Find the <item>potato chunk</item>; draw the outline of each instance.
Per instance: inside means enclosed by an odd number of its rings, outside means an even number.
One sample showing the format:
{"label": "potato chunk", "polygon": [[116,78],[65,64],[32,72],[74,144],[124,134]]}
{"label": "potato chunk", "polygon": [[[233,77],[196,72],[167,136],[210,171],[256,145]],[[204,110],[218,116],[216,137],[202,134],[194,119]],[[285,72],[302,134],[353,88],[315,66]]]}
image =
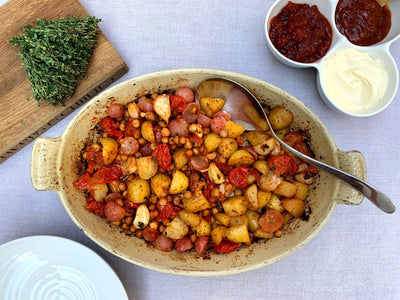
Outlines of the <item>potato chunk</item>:
{"label": "potato chunk", "polygon": [[255,160],[253,155],[247,151],[243,149],[237,151],[232,154],[228,161],[228,165],[233,166],[245,165],[249,165],[253,164]]}
{"label": "potato chunk", "polygon": [[211,208],[211,204],[210,203],[205,196],[201,194],[200,196],[193,196],[192,198],[188,199],[184,198],[183,201],[183,207],[189,211],[192,212],[196,212]]}
{"label": "potato chunk", "polygon": [[246,224],[242,224],[232,227],[228,228],[225,232],[225,235],[227,239],[233,242],[242,243],[250,243],[250,239],[248,231]]}
{"label": "potato chunk", "polygon": [[146,121],[142,123],[141,130],[142,137],[146,140],[150,142],[154,142],[155,141],[155,137],[153,129],[153,125],[152,125],[151,121]]}
{"label": "potato chunk", "polygon": [[107,165],[111,164],[114,160],[118,153],[118,143],[112,138],[108,137],[104,137],[99,139],[99,141],[102,145],[102,152],[103,156],[104,164]]}
{"label": "potato chunk", "polygon": [[189,227],[178,217],[175,217],[167,226],[164,232],[165,235],[170,238],[174,240],[177,240],[182,238],[186,236],[189,231]]}
{"label": "potato chunk", "polygon": [[154,160],[152,156],[147,156],[143,157],[137,158],[136,162],[137,162],[138,173],[141,178],[147,180],[151,178],[157,173],[158,169],[158,165],[156,161]]}
{"label": "potato chunk", "polygon": [[285,198],[281,200],[281,206],[293,215],[294,217],[299,218],[303,214],[305,207],[304,208],[304,203],[302,200],[295,198]]}
{"label": "potato chunk", "polygon": [[150,187],[147,181],[137,177],[129,183],[128,188],[128,195],[127,199],[132,202],[137,203],[142,203],[146,202],[150,195]]}
{"label": "potato chunk", "polygon": [[162,95],[158,95],[153,102],[154,111],[158,114],[157,115],[167,123],[168,123],[171,113],[169,95],[165,94],[160,94]]}
{"label": "potato chunk", "polygon": [[269,111],[268,117],[268,121],[269,119],[270,123],[274,130],[279,130],[284,128],[290,126],[293,120],[293,116],[292,112],[283,107],[277,106],[273,108]]}
{"label": "potato chunk", "polygon": [[217,134],[213,132],[210,132],[206,137],[204,141],[204,145],[208,152],[210,153],[215,151],[219,146],[222,140],[222,138]]}
{"label": "potato chunk", "polygon": [[162,197],[166,197],[168,194],[171,183],[171,178],[168,176],[164,174],[156,174],[151,180],[151,187],[157,197],[161,198]]}
{"label": "potato chunk", "polygon": [[225,104],[225,100],[218,98],[204,97],[200,99],[200,107],[202,111],[204,111],[207,116],[211,118],[212,114],[222,109],[222,108]]}
{"label": "potato chunk", "polygon": [[173,175],[171,184],[170,189],[170,193],[173,194],[177,194],[182,192],[188,188],[189,183],[189,179],[182,171],[178,170],[176,170]]}
{"label": "potato chunk", "polygon": [[235,123],[229,120],[226,120],[225,127],[226,132],[227,130],[228,136],[228,137],[232,138],[236,138],[243,134],[245,130],[245,127],[241,125]]}
{"label": "potato chunk", "polygon": [[223,157],[227,159],[235,152],[238,150],[238,144],[235,138],[223,138],[218,147],[218,153]]}
{"label": "potato chunk", "polygon": [[244,197],[242,196],[235,196],[224,200],[222,204],[225,212],[228,216],[232,217],[242,215],[246,212],[248,204]]}

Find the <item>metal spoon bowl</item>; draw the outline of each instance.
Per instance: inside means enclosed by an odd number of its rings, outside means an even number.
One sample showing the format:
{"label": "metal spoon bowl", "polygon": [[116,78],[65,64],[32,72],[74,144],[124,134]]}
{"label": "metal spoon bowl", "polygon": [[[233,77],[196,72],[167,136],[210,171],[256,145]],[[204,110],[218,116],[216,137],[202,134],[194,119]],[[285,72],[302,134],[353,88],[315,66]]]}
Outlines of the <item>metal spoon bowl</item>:
{"label": "metal spoon bowl", "polygon": [[285,149],[310,164],[337,178],[362,194],[384,212],[391,213],[395,212],[395,207],[392,201],[384,194],[376,188],[354,176],[307,156],[291,147],[276,135],[267,117],[263,108],[258,100],[245,88],[236,82],[225,78],[211,78],[203,81],[198,85],[196,92],[196,100],[198,103],[201,98],[206,96],[210,97],[223,98],[226,102],[223,110],[230,114],[233,121],[243,126],[248,130],[268,130]]}

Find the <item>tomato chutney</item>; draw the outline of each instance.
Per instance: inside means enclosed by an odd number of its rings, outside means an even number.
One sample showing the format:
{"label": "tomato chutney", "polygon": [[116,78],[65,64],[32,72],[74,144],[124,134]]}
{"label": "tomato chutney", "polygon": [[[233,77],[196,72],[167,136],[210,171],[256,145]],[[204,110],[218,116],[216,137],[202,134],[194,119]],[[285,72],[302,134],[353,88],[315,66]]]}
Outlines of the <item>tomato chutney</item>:
{"label": "tomato chutney", "polygon": [[361,46],[368,46],[373,45],[383,40],[387,35],[391,27],[391,12],[387,5],[382,7],[376,0],[340,0],[337,5],[335,13],[335,20],[337,28],[351,43]]}
{"label": "tomato chutney", "polygon": [[328,51],[331,45],[332,39],[332,28],[329,22],[324,15],[320,13],[316,5],[300,4],[289,1],[287,5],[280,11],[280,13],[271,19],[269,34],[271,41],[274,46],[281,54],[290,59],[302,63],[311,63],[316,61],[323,57]]}

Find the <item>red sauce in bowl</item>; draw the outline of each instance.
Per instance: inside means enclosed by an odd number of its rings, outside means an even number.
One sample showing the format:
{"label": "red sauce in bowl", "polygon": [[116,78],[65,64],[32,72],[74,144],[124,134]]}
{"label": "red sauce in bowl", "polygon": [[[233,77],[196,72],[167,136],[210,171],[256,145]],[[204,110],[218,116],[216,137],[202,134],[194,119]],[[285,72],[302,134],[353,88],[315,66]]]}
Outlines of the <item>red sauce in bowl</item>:
{"label": "red sauce in bowl", "polygon": [[335,20],[338,30],[352,43],[361,46],[369,46],[378,43],[386,37],[391,27],[391,12],[387,5],[383,7],[375,0],[340,0],[337,5],[335,13]]}
{"label": "red sauce in bowl", "polygon": [[283,8],[279,14],[271,19],[270,24],[269,36],[274,47],[284,56],[292,60],[303,63],[312,63],[323,57],[329,50],[332,40],[332,28],[328,20],[319,11],[316,5],[310,6],[307,4],[301,4],[290,2]]}

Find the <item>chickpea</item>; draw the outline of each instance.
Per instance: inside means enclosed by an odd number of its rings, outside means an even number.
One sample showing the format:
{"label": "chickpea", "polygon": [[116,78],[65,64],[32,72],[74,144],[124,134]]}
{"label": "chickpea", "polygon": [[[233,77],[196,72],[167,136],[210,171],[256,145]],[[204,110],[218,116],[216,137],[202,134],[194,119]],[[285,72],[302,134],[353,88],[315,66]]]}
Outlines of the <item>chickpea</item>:
{"label": "chickpea", "polygon": [[204,210],[202,212],[203,217],[205,217],[209,215],[210,214],[210,210],[208,209]]}
{"label": "chickpea", "polygon": [[136,232],[135,232],[137,237],[140,238],[142,238],[143,234],[143,231],[141,230],[136,230]]}
{"label": "chickpea", "polygon": [[125,223],[123,225],[122,223],[122,228],[125,230],[129,230],[130,229],[130,225],[129,225]]}
{"label": "chickpea", "polygon": [[190,236],[190,240],[193,244],[197,239],[197,235],[195,234],[191,234]]}
{"label": "chickpea", "polygon": [[189,149],[185,151],[186,156],[189,158],[193,156],[193,151]]}
{"label": "chickpea", "polygon": [[157,230],[159,225],[157,221],[156,220],[153,220],[153,222],[152,220],[148,226],[152,229],[155,230]]}
{"label": "chickpea", "polygon": [[239,145],[243,145],[243,144],[245,140],[243,136],[238,136],[236,139],[236,140],[238,144]]}
{"label": "chickpea", "polygon": [[146,114],[146,112],[140,112],[140,117],[145,118]]}
{"label": "chickpea", "polygon": [[153,195],[150,196],[150,201],[152,204],[156,204],[158,201],[158,200],[157,196],[153,194]]}
{"label": "chickpea", "polygon": [[120,159],[118,160],[122,161],[126,161],[127,159],[127,155],[122,154],[121,156],[120,154]]}
{"label": "chickpea", "polygon": [[189,125],[189,131],[194,134],[195,133],[197,129],[196,124],[193,123]]}
{"label": "chickpea", "polygon": [[165,127],[166,128],[162,128],[161,133],[161,134],[163,137],[167,137],[170,136],[170,131],[169,129]]}
{"label": "chickpea", "polygon": [[124,204],[123,200],[121,199],[116,199],[115,201],[118,205],[122,207]]}
{"label": "chickpea", "polygon": [[119,125],[119,129],[122,131],[124,131],[126,126],[126,124],[124,123],[120,123]]}
{"label": "chickpea", "polygon": [[167,123],[163,120],[160,120],[158,123],[159,126],[163,128],[166,128],[167,127]]}
{"label": "chickpea", "polygon": [[139,144],[143,145],[147,142],[146,141],[145,139],[141,137],[141,138],[138,139]]}
{"label": "chickpea", "polygon": [[129,229],[131,232],[135,232],[136,230],[137,229],[133,226],[135,225],[131,225]]}
{"label": "chickpea", "polygon": [[101,146],[97,143],[93,143],[95,144],[91,144],[93,145],[91,146],[94,151],[96,152],[101,150]]}
{"label": "chickpea", "polygon": [[210,133],[211,131],[212,130],[208,127],[204,128],[203,127],[203,131],[204,135],[206,135]]}
{"label": "chickpea", "polygon": [[131,225],[132,221],[133,221],[133,217],[127,217],[126,219],[125,217],[124,223],[130,225]]}
{"label": "chickpea", "polygon": [[132,122],[132,126],[135,128],[139,128],[140,127],[140,123],[139,119],[133,119]]}
{"label": "chickpea", "polygon": [[282,231],[280,230],[278,230],[274,232],[274,236],[277,237],[281,237],[282,235]]}
{"label": "chickpea", "polygon": [[120,182],[118,186],[119,190],[122,191],[122,192],[127,190],[127,186],[126,183],[122,182]]}
{"label": "chickpea", "polygon": [[168,203],[167,198],[163,197],[161,198],[160,198],[158,202],[159,204],[159,205],[163,206],[167,204]]}
{"label": "chickpea", "polygon": [[141,137],[141,133],[140,129],[135,129],[133,132],[133,137],[137,139],[139,139]]}
{"label": "chickpea", "polygon": [[241,196],[242,194],[242,190],[240,189],[236,189],[234,190],[235,196]]}
{"label": "chickpea", "polygon": [[214,214],[214,215],[218,213],[219,213],[219,212],[218,208],[214,207],[211,209],[212,214]]}
{"label": "chickpea", "polygon": [[117,221],[110,223],[115,226],[119,226],[121,223],[121,221]]}
{"label": "chickpea", "polygon": [[150,147],[151,147],[152,150],[155,150],[157,146],[157,144],[155,143],[151,143]]}
{"label": "chickpea", "polygon": [[226,163],[227,160],[223,157],[221,156],[219,156],[217,160],[218,160],[219,163]]}
{"label": "chickpea", "polygon": [[183,145],[186,143],[186,138],[183,136],[182,135],[179,139],[179,143]]}
{"label": "chickpea", "polygon": [[226,138],[228,135],[228,134],[227,130],[224,129],[220,131],[220,135],[222,138]]}
{"label": "chickpea", "polygon": [[195,148],[193,150],[193,154],[195,155],[199,155],[199,149]]}
{"label": "chickpea", "polygon": [[157,210],[153,210],[151,211],[150,212],[150,219],[155,219],[158,215],[159,214]]}
{"label": "chickpea", "polygon": [[183,197],[187,199],[189,199],[193,197],[193,193],[191,191],[187,190],[186,192],[185,190]]}
{"label": "chickpea", "polygon": [[169,140],[169,144],[171,145],[175,144],[175,138],[174,137],[170,137]]}
{"label": "chickpea", "polygon": [[159,225],[159,232],[163,233],[165,231],[166,227],[164,225],[160,224]]}
{"label": "chickpea", "polygon": [[185,145],[185,149],[192,149],[193,146],[191,142],[187,140],[186,139]]}
{"label": "chickpea", "polygon": [[87,160],[88,157],[88,153],[86,152],[84,152],[82,156],[83,159]]}
{"label": "chickpea", "polygon": [[151,99],[153,100],[158,97],[156,96],[160,96],[159,95],[158,93],[154,93],[151,95]]}
{"label": "chickpea", "polygon": [[122,194],[123,197],[126,198],[127,198],[128,192],[126,191],[125,190]]}
{"label": "chickpea", "polygon": [[150,121],[154,121],[156,120],[156,116],[154,112],[149,111],[147,112],[146,113],[145,118]]}
{"label": "chickpea", "polygon": [[219,197],[220,194],[219,189],[220,188],[214,187],[211,192],[211,195],[214,197]]}
{"label": "chickpea", "polygon": [[182,171],[184,172],[188,170],[188,166],[186,165],[182,167],[181,170]]}

